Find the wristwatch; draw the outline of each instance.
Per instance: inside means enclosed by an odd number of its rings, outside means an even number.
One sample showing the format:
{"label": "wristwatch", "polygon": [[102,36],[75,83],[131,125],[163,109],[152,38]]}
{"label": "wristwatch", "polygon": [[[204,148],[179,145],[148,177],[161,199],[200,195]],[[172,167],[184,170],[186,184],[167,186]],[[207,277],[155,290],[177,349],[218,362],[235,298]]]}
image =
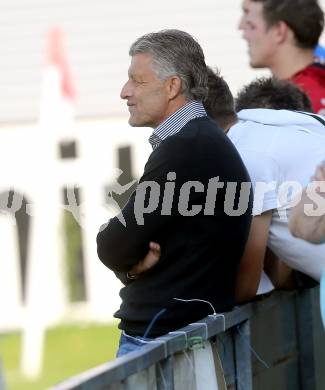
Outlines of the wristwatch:
{"label": "wristwatch", "polygon": [[138,275],[136,274],[132,274],[129,272],[127,272],[126,275],[128,279],[133,280],[137,279],[138,277]]}

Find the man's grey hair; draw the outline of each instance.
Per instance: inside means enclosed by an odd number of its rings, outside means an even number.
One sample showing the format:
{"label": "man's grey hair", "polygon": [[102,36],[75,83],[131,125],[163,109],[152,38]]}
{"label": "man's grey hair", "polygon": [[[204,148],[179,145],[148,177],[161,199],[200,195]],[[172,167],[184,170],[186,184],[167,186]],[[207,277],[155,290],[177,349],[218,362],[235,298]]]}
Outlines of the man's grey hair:
{"label": "man's grey hair", "polygon": [[183,31],[173,29],[169,29],[147,34],[139,38],[132,44],[129,52],[130,56],[145,53],[150,53],[153,58],[153,67],[158,77],[162,82],[171,76],[176,75],[182,80],[182,94],[189,100],[199,100],[203,101],[207,96],[208,92],[208,77],[203,50],[197,41],[189,34]]}

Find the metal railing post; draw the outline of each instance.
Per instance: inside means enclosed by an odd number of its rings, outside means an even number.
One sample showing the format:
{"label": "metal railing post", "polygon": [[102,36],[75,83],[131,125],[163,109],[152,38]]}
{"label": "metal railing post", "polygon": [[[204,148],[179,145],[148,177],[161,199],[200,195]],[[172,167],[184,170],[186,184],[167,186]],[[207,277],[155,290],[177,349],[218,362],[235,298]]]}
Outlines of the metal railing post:
{"label": "metal railing post", "polygon": [[314,354],[313,325],[313,308],[312,291],[308,289],[297,292],[296,298],[297,337],[299,352],[298,358],[299,362],[300,390],[307,390],[316,389],[316,378]]}
{"label": "metal railing post", "polygon": [[174,373],[173,366],[174,360],[173,356],[171,356],[166,359],[160,362],[156,365],[157,390],[174,390]]}
{"label": "metal railing post", "polygon": [[250,345],[250,321],[246,320],[237,326],[234,337],[235,349],[235,356],[236,378],[237,390],[253,390],[252,377],[252,361]]}

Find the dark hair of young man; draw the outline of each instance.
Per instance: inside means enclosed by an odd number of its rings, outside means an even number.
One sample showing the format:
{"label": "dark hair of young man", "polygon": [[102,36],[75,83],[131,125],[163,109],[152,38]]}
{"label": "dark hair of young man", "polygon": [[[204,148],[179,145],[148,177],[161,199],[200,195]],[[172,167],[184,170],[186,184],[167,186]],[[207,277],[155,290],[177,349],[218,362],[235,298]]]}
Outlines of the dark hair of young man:
{"label": "dark hair of young man", "polygon": [[262,77],[255,80],[240,90],[235,101],[236,113],[243,109],[265,108],[274,109],[284,109],[302,111],[313,112],[310,100],[306,94],[300,89],[289,81],[279,80],[269,77]]}
{"label": "dark hair of young man", "polygon": [[233,96],[226,81],[220,75],[219,69],[214,72],[210,67],[207,67],[208,73],[208,90],[209,88],[208,96],[203,103],[206,111],[208,115],[212,118],[217,121],[218,125],[223,129],[229,127],[229,124],[236,122],[237,118],[235,111],[234,105],[234,101]]}
{"label": "dark hair of young man", "polygon": [[281,21],[285,22],[295,35],[297,46],[303,48],[314,48],[317,44],[324,27],[324,14],[317,0],[252,0],[250,1],[263,3],[263,14],[266,22],[270,27]]}

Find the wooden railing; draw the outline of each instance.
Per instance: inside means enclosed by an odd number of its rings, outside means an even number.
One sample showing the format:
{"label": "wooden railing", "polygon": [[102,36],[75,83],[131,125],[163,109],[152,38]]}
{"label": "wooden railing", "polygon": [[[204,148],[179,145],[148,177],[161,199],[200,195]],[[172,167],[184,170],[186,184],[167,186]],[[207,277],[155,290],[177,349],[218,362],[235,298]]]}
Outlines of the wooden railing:
{"label": "wooden railing", "polygon": [[[232,311],[215,317],[211,316],[155,340],[138,351],[133,352],[71,378],[52,388],[58,390],[80,389],[85,390],[107,389],[112,390],[135,390],[140,389],[175,390],[220,389],[224,388],[240,390],[260,389],[265,390],[318,390],[325,389],[325,338],[319,315],[319,288],[309,290],[286,292],[275,292],[269,296],[236,308]],[[214,368],[204,372],[206,365],[201,367],[198,376],[195,357],[196,351],[210,345],[216,351],[222,363],[222,369],[226,387],[220,385],[208,385],[208,376],[215,377]]]}

